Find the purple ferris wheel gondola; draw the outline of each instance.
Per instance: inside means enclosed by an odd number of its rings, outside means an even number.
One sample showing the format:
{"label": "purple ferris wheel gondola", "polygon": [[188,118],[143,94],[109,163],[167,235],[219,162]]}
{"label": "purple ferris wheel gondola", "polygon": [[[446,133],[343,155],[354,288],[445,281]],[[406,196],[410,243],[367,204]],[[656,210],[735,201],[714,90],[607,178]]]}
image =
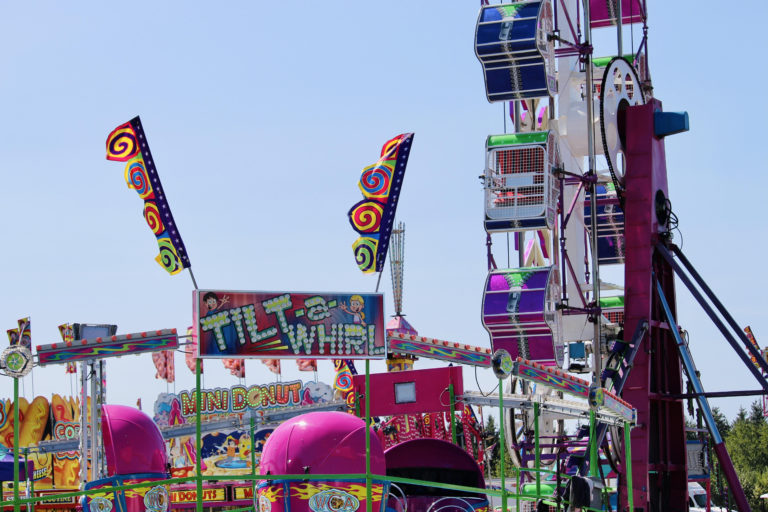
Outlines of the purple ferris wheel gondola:
{"label": "purple ferris wheel gondola", "polygon": [[550,96],[556,94],[556,84],[553,42],[549,39],[553,29],[552,7],[548,0],[484,6],[480,9],[475,36],[475,52],[483,67],[487,98],[489,102],[507,101]]}
{"label": "purple ferris wheel gondola", "polygon": [[519,357],[546,365],[556,365],[562,368],[564,356],[564,348],[561,323],[561,313],[556,309],[560,296],[560,286],[559,273],[556,266],[492,270],[489,274],[484,289],[482,308],[482,322],[491,337],[492,350],[505,349],[513,359]]}

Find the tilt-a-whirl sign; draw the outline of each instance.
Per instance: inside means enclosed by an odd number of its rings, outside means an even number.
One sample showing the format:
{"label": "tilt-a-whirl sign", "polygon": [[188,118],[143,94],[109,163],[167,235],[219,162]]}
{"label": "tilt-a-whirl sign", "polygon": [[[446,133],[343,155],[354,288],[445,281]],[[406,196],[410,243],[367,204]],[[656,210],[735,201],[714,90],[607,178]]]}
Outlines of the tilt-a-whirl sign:
{"label": "tilt-a-whirl sign", "polygon": [[201,357],[253,358],[302,358],[321,359],[341,358],[360,359],[385,358],[386,351],[383,305],[383,294],[279,292],[250,292],[207,290],[198,290],[194,292],[195,312],[197,320],[200,352]]}

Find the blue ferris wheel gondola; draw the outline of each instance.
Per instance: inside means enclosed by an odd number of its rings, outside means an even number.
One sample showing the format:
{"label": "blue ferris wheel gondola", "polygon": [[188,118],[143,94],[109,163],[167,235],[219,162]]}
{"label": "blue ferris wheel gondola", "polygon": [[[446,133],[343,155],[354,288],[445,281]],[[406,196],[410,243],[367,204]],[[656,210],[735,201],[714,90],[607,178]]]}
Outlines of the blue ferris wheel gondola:
{"label": "blue ferris wheel gondola", "polygon": [[[620,207],[616,191],[613,184],[597,184],[596,189],[598,205],[597,210],[597,239],[598,261],[600,265],[621,264],[625,262],[624,214]],[[592,232],[590,201],[590,196],[587,192],[584,203],[584,217],[588,233]]]}
{"label": "blue ferris wheel gondola", "polygon": [[475,36],[475,54],[482,64],[488,102],[507,101],[550,96],[557,92],[554,57],[554,44],[549,38],[553,30],[552,6],[547,0],[509,4],[501,4],[482,7],[479,14]]}

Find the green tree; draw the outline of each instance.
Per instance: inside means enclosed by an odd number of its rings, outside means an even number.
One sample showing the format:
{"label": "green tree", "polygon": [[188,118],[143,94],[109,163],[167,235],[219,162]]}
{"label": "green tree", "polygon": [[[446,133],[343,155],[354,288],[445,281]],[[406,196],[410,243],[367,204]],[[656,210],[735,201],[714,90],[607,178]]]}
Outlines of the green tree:
{"label": "green tree", "polygon": [[685,418],[686,432],[686,440],[695,440],[699,439],[699,434],[697,431],[698,428],[696,422],[689,418]]}
{"label": "green tree", "polygon": [[730,430],[731,426],[726,417],[718,407],[713,407],[712,411],[715,423],[722,437],[726,438]]}
{"label": "green tree", "polygon": [[763,414],[763,407],[758,401],[754,401],[750,407],[749,415],[747,419],[751,424],[756,425],[760,425],[765,424],[766,420]]}
{"label": "green tree", "polygon": [[726,437],[726,445],[736,471],[752,510],[763,510],[763,504],[759,496],[768,492],[768,424],[762,414],[762,406],[756,401],[751,404],[749,414],[742,406]]}
{"label": "green tree", "polygon": [[486,451],[486,473],[492,475],[496,475],[498,471],[499,459],[499,433],[494,416],[489,416],[483,434]]}
{"label": "green tree", "polygon": [[488,465],[486,470],[486,474],[490,471],[490,475],[495,478],[499,477],[500,473],[500,467],[499,465],[500,457],[503,453],[505,464],[505,471],[508,476],[512,474],[512,470],[513,464],[506,446],[501,444],[497,423],[494,417],[490,415],[484,430],[485,445],[487,452],[491,452],[486,460]]}

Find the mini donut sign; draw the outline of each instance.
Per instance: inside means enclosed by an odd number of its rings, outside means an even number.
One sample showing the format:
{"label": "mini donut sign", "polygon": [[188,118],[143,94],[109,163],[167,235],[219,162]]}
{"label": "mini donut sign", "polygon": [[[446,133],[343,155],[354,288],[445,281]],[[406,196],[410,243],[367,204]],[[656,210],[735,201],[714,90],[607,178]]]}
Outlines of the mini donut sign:
{"label": "mini donut sign", "polygon": [[386,358],[386,345],[382,294],[291,292],[255,292],[208,290],[195,290],[194,296],[196,320],[201,357],[246,358],[376,359]]}

